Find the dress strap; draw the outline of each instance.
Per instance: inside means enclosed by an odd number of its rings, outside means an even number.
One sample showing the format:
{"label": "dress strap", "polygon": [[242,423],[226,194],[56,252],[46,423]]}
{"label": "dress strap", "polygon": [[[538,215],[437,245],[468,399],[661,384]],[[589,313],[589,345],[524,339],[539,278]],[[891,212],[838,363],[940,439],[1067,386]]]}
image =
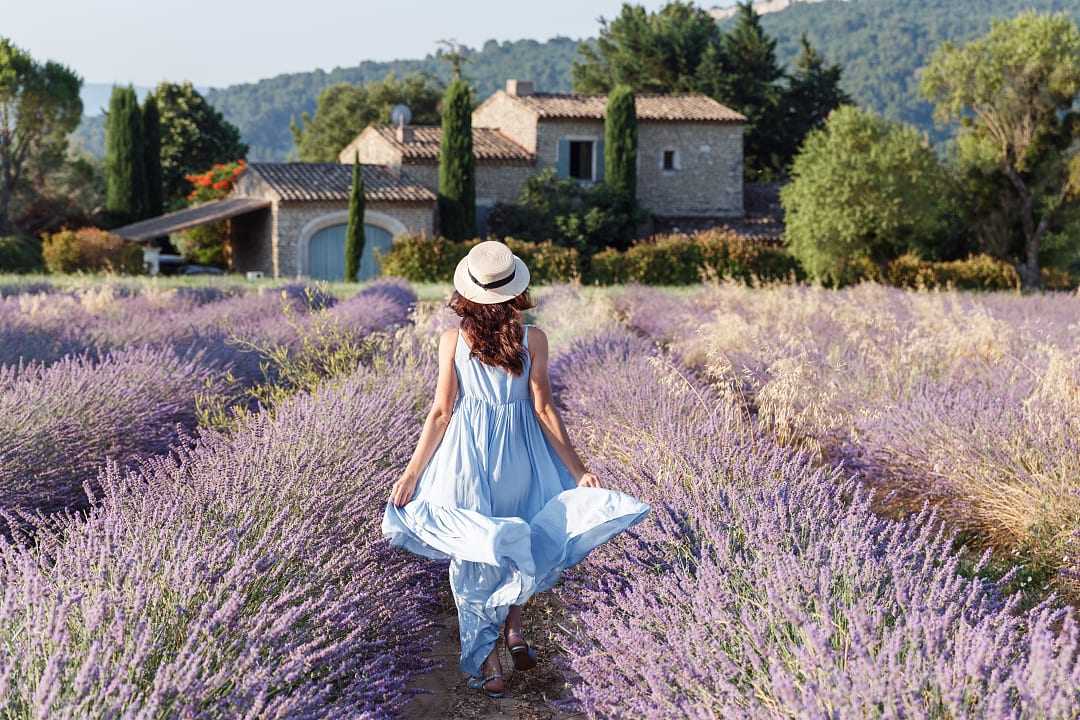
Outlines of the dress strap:
{"label": "dress strap", "polygon": [[528,332],[531,325],[525,323],[523,326],[524,331],[523,340],[523,344],[524,348],[528,349]]}

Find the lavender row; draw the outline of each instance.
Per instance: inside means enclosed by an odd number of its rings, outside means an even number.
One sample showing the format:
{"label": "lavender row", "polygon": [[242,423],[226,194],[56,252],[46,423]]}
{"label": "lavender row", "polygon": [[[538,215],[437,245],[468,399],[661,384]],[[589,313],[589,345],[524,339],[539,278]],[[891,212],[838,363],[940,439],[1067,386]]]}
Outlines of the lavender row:
{"label": "lavender row", "polygon": [[[51,365],[0,368],[0,509],[8,515],[82,509],[88,501],[84,486],[110,458],[126,466],[139,457],[167,452],[180,435],[195,429],[197,396],[236,397],[239,388],[223,379],[226,368],[247,385],[262,378],[261,352],[235,343],[238,335],[269,346],[296,342],[305,327],[324,315],[355,341],[375,331],[406,324],[416,296],[402,283],[379,282],[325,312],[305,308],[326,308],[326,301],[300,290],[286,291],[283,297],[265,299],[249,295],[189,309],[185,329],[163,347],[140,347],[94,357],[89,355],[69,356]],[[165,337],[156,334],[159,322],[146,313],[128,312],[124,322],[114,323],[111,339],[120,347]]]}
{"label": "lavender row", "polygon": [[297,396],[271,414],[260,414],[235,435],[203,432],[196,447],[151,460],[129,474],[112,467],[101,478],[102,496],[85,522],[64,521],[28,549],[0,542],[0,582],[6,590],[0,609],[0,703],[5,715],[16,717],[212,717],[383,718],[393,716],[407,700],[410,677],[431,668],[425,657],[432,637],[439,572],[403,553],[391,552],[381,538],[378,524],[386,493],[417,436],[416,404],[429,395],[434,374],[432,349],[417,350],[404,332],[396,354],[381,371],[361,368],[348,381],[313,396]]}
{"label": "lavender row", "polygon": [[90,288],[78,293],[27,294],[0,299],[0,366],[34,362],[50,363],[70,354],[101,353],[137,345],[169,346],[182,353],[197,349],[210,361],[235,365],[238,373],[247,376],[258,372],[258,360],[251,353],[228,343],[231,336],[270,342],[277,340],[286,327],[284,313],[302,313],[331,306],[335,299],[316,288],[291,285],[239,295],[172,291],[122,295],[109,286]]}
{"label": "lavender row", "polygon": [[0,368],[0,508],[11,522],[17,514],[49,513],[64,509],[79,509],[87,505],[84,483],[90,481],[108,458],[127,465],[138,458],[166,452],[181,429],[192,430],[195,422],[195,395],[200,392],[226,391],[211,368],[202,363],[199,356],[182,359],[169,349],[140,348],[107,354],[100,362],[85,356],[71,356],[50,366],[33,365],[22,370]]}
{"label": "lavender row", "polygon": [[950,523],[1003,554],[1014,554],[1036,590],[1054,589],[1080,600],[1078,520],[1080,516],[1080,494],[1076,490],[1080,456],[1080,295],[1052,294],[1029,296],[943,292],[917,293],[867,285],[838,292],[806,287],[744,289],[724,285],[681,298],[644,288],[632,289],[616,302],[621,316],[640,334],[671,345],[746,407],[760,427],[785,444],[805,448],[827,462],[842,462],[880,490],[890,510],[916,513],[926,501],[936,505]]}
{"label": "lavender row", "polygon": [[749,415],[642,339],[612,334],[574,345],[554,366],[561,400],[594,465],[611,485],[650,501],[655,511],[633,538],[603,547],[560,593],[577,617],[562,635],[571,668],[582,679],[574,692],[589,718],[858,717],[992,718],[1075,717],[1080,710],[1080,631],[1071,611],[1045,603],[1026,611],[1003,588],[1010,578],[994,583],[963,567],[967,555],[954,549],[953,539],[928,512],[900,523],[877,516],[864,489],[757,431]]}

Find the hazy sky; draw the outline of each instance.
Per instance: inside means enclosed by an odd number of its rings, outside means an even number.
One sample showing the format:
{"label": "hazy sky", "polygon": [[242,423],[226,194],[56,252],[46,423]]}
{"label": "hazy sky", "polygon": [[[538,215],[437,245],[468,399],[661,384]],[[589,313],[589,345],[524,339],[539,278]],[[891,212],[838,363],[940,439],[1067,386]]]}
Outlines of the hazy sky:
{"label": "hazy sky", "polygon": [[[0,0],[0,33],[40,59],[60,60],[80,73],[87,82],[153,84],[161,80],[190,80],[199,85],[217,86],[266,78],[279,73],[354,65],[365,59],[383,60],[420,57],[434,50],[439,39],[451,38],[474,47],[489,39],[508,40],[524,38],[547,39],[558,34],[578,38],[595,35],[598,17],[614,17],[622,3],[617,0],[198,0]],[[652,10],[664,5],[663,0],[637,0]],[[731,0],[703,0],[702,6],[731,4]]]}

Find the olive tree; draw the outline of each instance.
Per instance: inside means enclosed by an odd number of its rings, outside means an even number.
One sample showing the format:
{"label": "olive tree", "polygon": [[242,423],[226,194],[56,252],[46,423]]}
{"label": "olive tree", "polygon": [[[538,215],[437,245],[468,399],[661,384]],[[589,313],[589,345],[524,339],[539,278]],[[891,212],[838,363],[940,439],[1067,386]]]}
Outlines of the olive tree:
{"label": "olive tree", "polygon": [[1007,21],[995,21],[988,34],[961,46],[946,42],[935,52],[921,78],[922,93],[935,104],[935,117],[944,122],[960,121],[959,140],[968,147],[979,146],[1008,180],[1017,201],[1008,205],[1023,232],[1023,251],[1016,268],[1025,286],[1031,288],[1041,285],[1040,255],[1046,236],[1068,205],[1076,203],[1080,167],[1077,150],[1080,116],[1071,111],[1080,89],[1080,30],[1066,14],[1037,14],[1029,11]]}

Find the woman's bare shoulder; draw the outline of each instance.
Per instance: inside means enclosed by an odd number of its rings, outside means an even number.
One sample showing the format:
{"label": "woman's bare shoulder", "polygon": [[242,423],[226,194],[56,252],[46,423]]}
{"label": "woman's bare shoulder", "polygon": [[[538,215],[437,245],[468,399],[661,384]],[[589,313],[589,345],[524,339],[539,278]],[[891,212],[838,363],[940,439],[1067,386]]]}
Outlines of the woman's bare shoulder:
{"label": "woman's bare shoulder", "polygon": [[528,338],[530,350],[535,351],[539,349],[547,350],[548,346],[548,338],[546,334],[539,326],[529,324],[528,329]]}
{"label": "woman's bare shoulder", "polygon": [[456,344],[458,337],[459,329],[455,328],[451,328],[442,332],[440,335],[439,344],[440,350],[446,350],[451,348]]}

